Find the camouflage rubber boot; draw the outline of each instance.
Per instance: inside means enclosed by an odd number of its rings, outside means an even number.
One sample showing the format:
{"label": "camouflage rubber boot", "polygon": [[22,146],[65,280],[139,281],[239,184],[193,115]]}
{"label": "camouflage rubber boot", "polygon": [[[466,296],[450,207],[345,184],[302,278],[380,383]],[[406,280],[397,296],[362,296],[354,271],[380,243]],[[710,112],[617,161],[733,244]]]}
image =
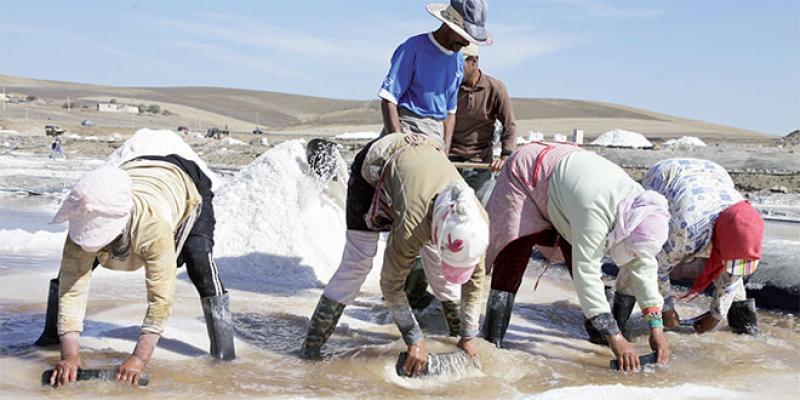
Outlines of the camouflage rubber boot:
{"label": "camouflage rubber boot", "polygon": [[514,303],[515,293],[492,289],[487,300],[486,316],[484,321],[483,330],[484,339],[493,344],[498,348],[502,348],[504,337],[507,331]]}
{"label": "camouflage rubber boot", "polygon": [[304,359],[320,359],[321,348],[328,339],[334,330],[344,310],[345,305],[326,298],[323,294],[320,299],[310,320],[306,335],[300,351],[300,357]]}
{"label": "camouflage rubber boot", "polygon": [[425,309],[432,302],[435,297],[427,291],[428,286],[427,279],[422,264],[422,257],[417,257],[413,266],[406,278],[404,289],[410,305],[412,309],[419,310]]}
{"label": "camouflage rubber boot", "polygon": [[57,332],[58,309],[59,295],[59,279],[52,279],[50,282],[46,308],[45,323],[44,329],[42,333],[35,343],[36,346],[46,346],[60,343],[60,339]]}
{"label": "camouflage rubber boot", "polygon": [[442,301],[441,303],[448,328],[449,332],[449,336],[454,337],[459,336],[460,332],[460,305],[452,301]]}

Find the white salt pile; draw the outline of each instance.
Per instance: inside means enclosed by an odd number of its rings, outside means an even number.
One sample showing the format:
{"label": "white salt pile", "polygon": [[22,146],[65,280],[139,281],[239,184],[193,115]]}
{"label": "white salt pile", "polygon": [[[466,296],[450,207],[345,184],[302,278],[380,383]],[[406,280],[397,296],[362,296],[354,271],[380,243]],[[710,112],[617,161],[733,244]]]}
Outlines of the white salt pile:
{"label": "white salt pile", "polygon": [[339,263],[344,243],[344,196],[331,196],[328,185],[336,185],[340,194],[346,190],[346,176],[327,184],[314,179],[309,173],[303,140],[282,143],[272,148],[241,170],[217,191],[214,203],[217,222],[215,253],[225,284],[234,289],[258,292],[267,291],[288,291],[311,288],[327,282]]}
{"label": "white salt pile", "polygon": [[140,129],[120,147],[111,154],[107,161],[113,164],[118,165],[124,162],[143,155],[158,155],[162,156],[171,154],[175,154],[187,159],[195,162],[212,181],[212,188],[216,190],[219,187],[220,181],[218,176],[210,170],[206,164],[179,135],[169,130],[160,130]]}
{"label": "white salt pile", "polygon": [[345,133],[334,136],[339,139],[348,139],[352,140],[361,139],[366,139],[370,140],[378,137],[379,132],[349,132]]}
{"label": "white salt pile", "polygon": [[617,129],[602,134],[590,144],[595,145],[613,147],[644,148],[649,148],[653,147],[652,143],[645,138],[642,134],[634,132]]}
{"label": "white salt pile", "polygon": [[702,140],[697,137],[689,136],[684,136],[678,139],[672,139],[668,140],[662,144],[662,147],[667,148],[678,148],[701,147],[705,147],[707,146]]}

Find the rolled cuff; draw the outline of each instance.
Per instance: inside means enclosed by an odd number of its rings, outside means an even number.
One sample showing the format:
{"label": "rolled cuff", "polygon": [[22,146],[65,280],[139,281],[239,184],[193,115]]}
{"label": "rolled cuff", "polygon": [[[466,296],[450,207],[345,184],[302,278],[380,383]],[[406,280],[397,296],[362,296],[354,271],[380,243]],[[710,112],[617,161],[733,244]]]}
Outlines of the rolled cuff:
{"label": "rolled cuff", "polygon": [[162,325],[150,324],[146,324],[148,323],[142,325],[141,329],[141,333],[148,333],[152,334],[161,335],[163,334],[164,329]]}
{"label": "rolled cuff", "polygon": [[611,313],[601,313],[590,319],[590,321],[594,327],[601,335],[606,336],[610,336],[615,335],[621,333],[618,326],[616,321]]}
{"label": "rolled cuff", "polygon": [[383,88],[381,88],[377,95],[380,98],[390,102],[396,105],[398,104],[398,100],[397,99],[392,93],[387,90]]}
{"label": "rolled cuff", "polygon": [[83,330],[83,323],[79,321],[73,321],[63,322],[59,321],[57,325],[57,334],[60,336],[72,332],[76,332],[81,333]]}
{"label": "rolled cuff", "polygon": [[424,336],[409,306],[406,304],[403,306],[390,308],[390,310],[397,326],[400,331],[404,341],[408,345],[414,344],[422,340]]}
{"label": "rolled cuff", "polygon": [[479,332],[480,331],[479,326],[470,327],[466,327],[462,326],[460,329],[460,336],[463,338],[474,338],[478,336]]}

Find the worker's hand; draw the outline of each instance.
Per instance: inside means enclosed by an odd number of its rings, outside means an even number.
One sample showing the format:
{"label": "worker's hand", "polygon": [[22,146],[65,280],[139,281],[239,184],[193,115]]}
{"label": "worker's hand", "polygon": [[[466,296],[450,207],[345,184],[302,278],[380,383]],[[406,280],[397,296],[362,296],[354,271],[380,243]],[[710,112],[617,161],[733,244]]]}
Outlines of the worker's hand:
{"label": "worker's hand", "polygon": [[131,355],[123,364],[118,367],[116,375],[116,378],[118,382],[134,385],[138,384],[139,378],[147,362],[135,355]]}
{"label": "worker's hand", "polygon": [[720,321],[715,318],[710,314],[707,314],[702,318],[694,322],[693,326],[697,333],[704,333],[714,329]]}
{"label": "worker's hand", "polygon": [[58,386],[77,381],[77,373],[81,366],[81,361],[79,356],[75,355],[76,356],[69,356],[61,360],[54,369],[50,379],[50,384],[54,386]]}
{"label": "worker's hand", "polygon": [[403,368],[407,376],[415,377],[424,372],[427,367],[428,361],[428,355],[423,340],[408,346],[408,356]]}
{"label": "worker's hand", "polygon": [[502,156],[499,158],[494,158],[491,164],[491,170],[492,172],[496,172],[500,171],[503,167],[508,158],[508,156]]}
{"label": "worker's hand", "polygon": [[472,359],[479,355],[478,354],[477,338],[461,338],[458,343],[458,348],[467,353]]}
{"label": "worker's hand", "polygon": [[621,333],[618,334],[607,336],[607,339],[610,346],[619,363],[620,370],[625,371],[633,371],[640,368],[639,358],[633,346],[623,337]]}
{"label": "worker's hand", "polygon": [[665,365],[669,362],[670,352],[668,343],[664,334],[663,328],[655,328],[651,329],[651,333],[649,341],[651,349],[657,352],[657,363],[661,365]]}
{"label": "worker's hand", "polygon": [[662,315],[664,326],[664,328],[675,328],[680,326],[680,321],[678,313],[674,310],[669,310],[663,311]]}

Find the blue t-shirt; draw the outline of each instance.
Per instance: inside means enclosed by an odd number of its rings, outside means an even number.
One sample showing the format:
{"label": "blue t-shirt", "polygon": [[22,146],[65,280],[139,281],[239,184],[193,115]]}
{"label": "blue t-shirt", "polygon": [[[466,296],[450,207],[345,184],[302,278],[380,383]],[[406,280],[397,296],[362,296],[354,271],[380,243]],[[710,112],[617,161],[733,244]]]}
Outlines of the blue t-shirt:
{"label": "blue t-shirt", "polygon": [[455,113],[457,106],[457,97],[463,74],[464,61],[460,53],[447,50],[436,42],[432,34],[428,33],[411,37],[397,48],[392,57],[390,69],[378,94],[379,97],[396,104],[418,115],[444,121],[449,113]]}

